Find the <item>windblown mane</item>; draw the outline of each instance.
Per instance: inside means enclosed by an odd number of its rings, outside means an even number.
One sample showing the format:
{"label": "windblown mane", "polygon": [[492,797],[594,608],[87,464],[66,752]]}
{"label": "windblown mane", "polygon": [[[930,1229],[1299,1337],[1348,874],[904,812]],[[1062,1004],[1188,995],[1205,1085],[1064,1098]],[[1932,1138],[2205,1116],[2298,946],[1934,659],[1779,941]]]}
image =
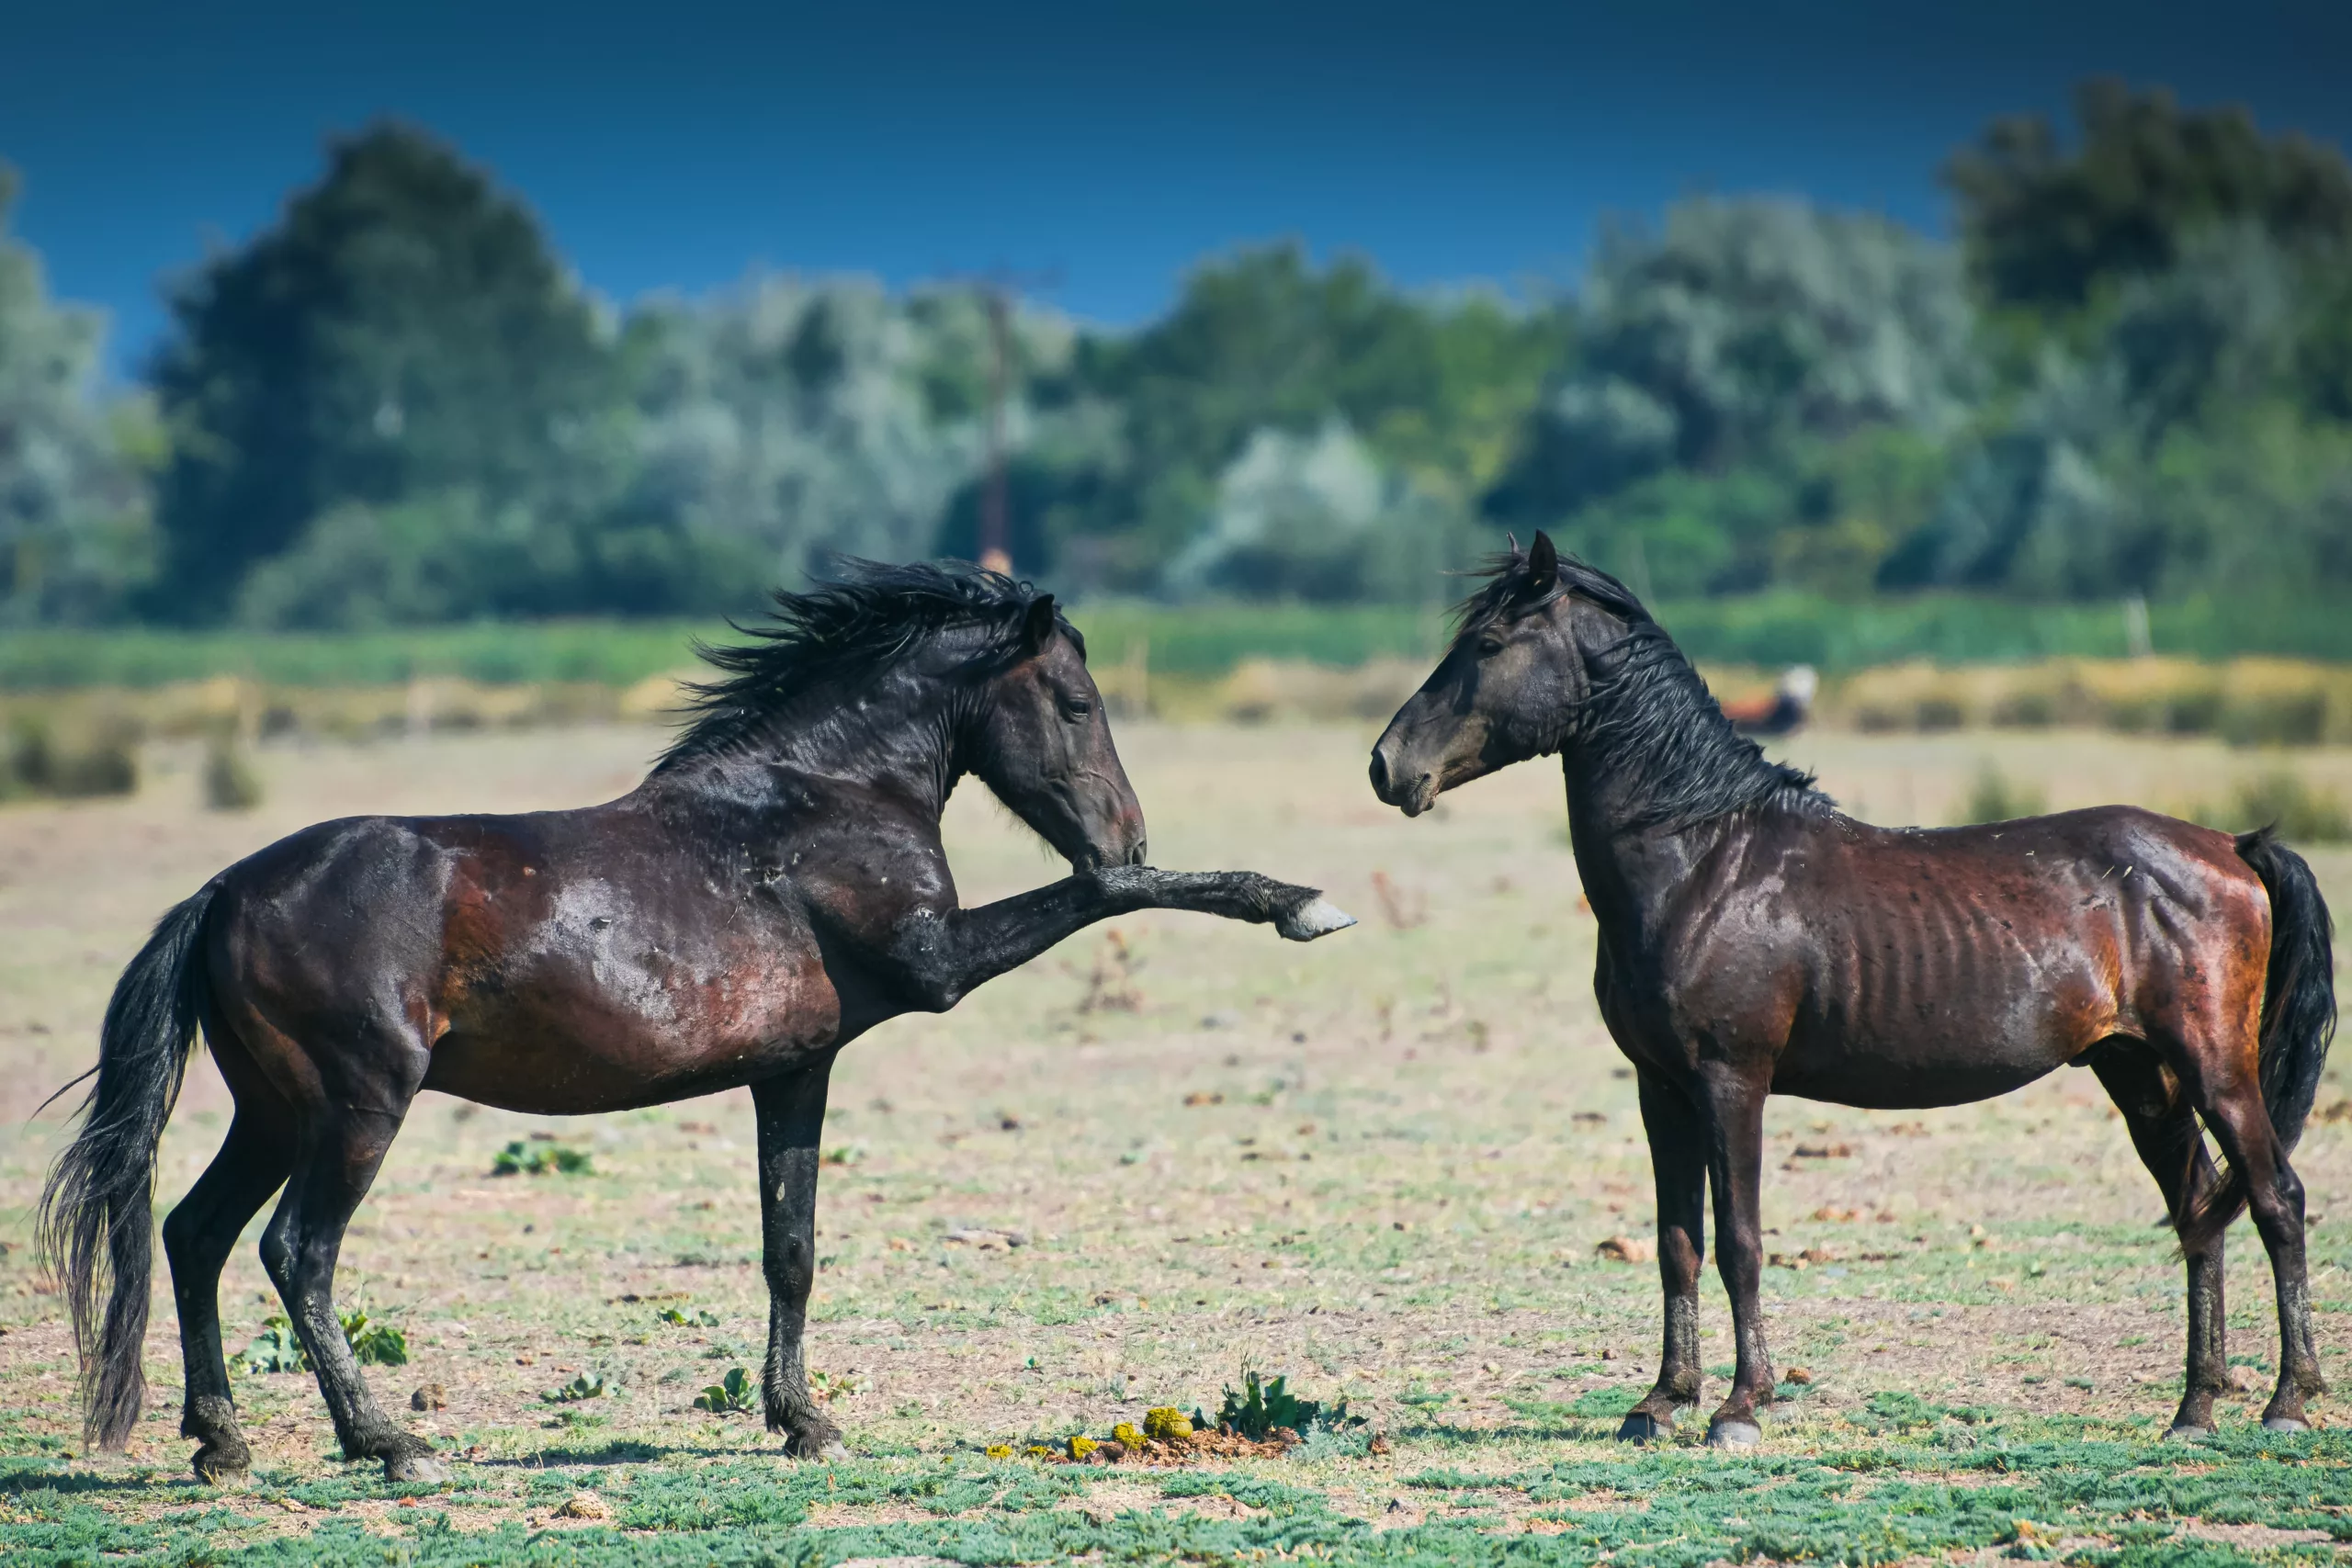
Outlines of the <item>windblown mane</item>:
{"label": "windblown mane", "polygon": [[[802,593],[776,590],[768,616],[753,625],[728,623],[750,642],[722,646],[695,642],[695,652],[723,676],[686,686],[689,724],[655,763],[656,773],[729,750],[786,704],[822,683],[850,680],[888,669],[932,637],[956,626],[977,626],[991,634],[978,658],[1011,654],[1030,609],[1042,595],[1033,584],[958,561],[894,565],[845,557],[834,560],[832,576]],[[1057,614],[1057,625],[1084,652],[1082,637]]]}
{"label": "windblown mane", "polygon": [[1500,619],[1514,618],[1566,596],[1587,600],[1626,622],[1628,633],[1592,664],[1590,695],[1570,731],[1576,744],[1604,752],[1639,803],[1632,826],[1679,829],[1748,808],[1769,807],[1820,812],[1835,809],[1832,799],[1816,788],[1811,773],[1767,760],[1758,744],[1736,733],[1694,668],[1632,592],[1614,577],[1569,555],[1559,556],[1556,583],[1546,594],[1530,595],[1526,557],[1517,551],[1490,559],[1484,573],[1490,581],[1456,607],[1456,643]]}

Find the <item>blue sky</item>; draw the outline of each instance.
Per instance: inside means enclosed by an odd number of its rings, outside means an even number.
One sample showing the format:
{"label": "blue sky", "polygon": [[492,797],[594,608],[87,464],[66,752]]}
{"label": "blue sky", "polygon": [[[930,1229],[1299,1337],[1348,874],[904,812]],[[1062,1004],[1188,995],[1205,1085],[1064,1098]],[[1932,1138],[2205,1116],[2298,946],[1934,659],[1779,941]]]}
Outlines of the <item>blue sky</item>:
{"label": "blue sky", "polygon": [[2190,102],[2243,101],[2264,124],[2352,143],[2352,6],[2342,0],[2249,0],[2237,4],[1784,4],[1684,0],[1621,6],[1432,4],[930,5],[739,7],[582,0],[559,6],[49,3],[0,23],[0,153],[26,181],[14,227],[45,254],[56,292],[110,310],[116,369],[134,371],[165,320],[159,289],[173,274],[267,224],[289,188],[316,175],[323,136],[390,112],[448,136],[537,208],[560,251],[591,287],[614,299],[720,286],[754,267],[875,272],[896,283],[997,266],[1057,276],[1050,298],[1090,319],[1131,323],[1165,306],[1191,262],[1239,243],[1296,235],[1318,252],[1364,251],[1400,281],[1572,279],[1605,215],[1646,213],[1691,190],[1799,192],[1940,228],[1937,163],[1997,112],[2064,109],[2071,83],[2098,71],[2173,85]]}

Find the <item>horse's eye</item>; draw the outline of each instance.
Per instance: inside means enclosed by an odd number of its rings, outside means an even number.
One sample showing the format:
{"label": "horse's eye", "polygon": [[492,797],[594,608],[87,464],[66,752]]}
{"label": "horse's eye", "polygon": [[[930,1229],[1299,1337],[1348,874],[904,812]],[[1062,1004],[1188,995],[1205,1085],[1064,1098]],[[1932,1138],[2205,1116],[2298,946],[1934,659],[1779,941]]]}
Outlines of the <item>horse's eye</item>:
{"label": "horse's eye", "polygon": [[1482,658],[1491,657],[1502,651],[1503,644],[1499,639],[1489,637],[1481,639],[1477,646],[1477,654]]}
{"label": "horse's eye", "polygon": [[1063,698],[1060,705],[1065,716],[1073,720],[1083,718],[1092,712],[1092,704],[1088,698],[1073,696]]}

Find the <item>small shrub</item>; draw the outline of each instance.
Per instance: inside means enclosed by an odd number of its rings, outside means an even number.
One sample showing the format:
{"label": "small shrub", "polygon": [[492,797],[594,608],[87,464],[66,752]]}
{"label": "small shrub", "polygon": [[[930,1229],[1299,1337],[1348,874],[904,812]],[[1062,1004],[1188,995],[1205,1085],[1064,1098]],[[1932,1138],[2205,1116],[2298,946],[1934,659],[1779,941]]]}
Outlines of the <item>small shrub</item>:
{"label": "small shrub", "polygon": [[565,1385],[541,1394],[542,1402],[552,1404],[573,1404],[603,1397],[608,1391],[607,1382],[601,1374],[580,1373]]}
{"label": "small shrub", "polygon": [[2009,780],[1989,759],[1979,772],[1955,825],[1999,822],[2042,814],[2047,805],[2039,791]]}
{"label": "small shrub", "polygon": [[[404,1332],[396,1326],[372,1319],[364,1309],[355,1308],[339,1314],[342,1330],[356,1359],[364,1365],[395,1367],[408,1364],[409,1355]],[[310,1357],[286,1315],[271,1314],[242,1359],[246,1371],[258,1374],[311,1371]]]}
{"label": "small shrub", "polygon": [[5,751],[0,751],[0,798],[32,796],[80,798],[131,795],[137,791],[139,778],[136,731],[126,724],[106,723],[79,746],[63,744],[44,717],[22,715],[11,724]]}
{"label": "small shrub", "polygon": [[1350,1425],[1344,1400],[1326,1414],[1318,1402],[1300,1398],[1288,1392],[1283,1375],[1262,1380],[1256,1371],[1244,1371],[1244,1390],[1238,1393],[1229,1387],[1223,1389],[1223,1403],[1215,1425],[1230,1427],[1236,1434],[1252,1440],[1262,1440],[1278,1427],[1303,1434],[1318,1424],[1335,1428]]}
{"label": "small shrub", "polygon": [[254,1374],[297,1372],[311,1370],[307,1352],[291,1328],[289,1320],[284,1314],[274,1314],[266,1320],[262,1329],[246,1350],[243,1359],[245,1371]]}
{"label": "small shrub", "polygon": [[258,775],[241,748],[230,738],[218,738],[209,746],[201,780],[204,803],[211,811],[241,812],[254,809],[262,803],[264,791]]}
{"label": "small shrub", "polygon": [[753,1410],[758,1391],[757,1385],[743,1368],[739,1366],[730,1370],[719,1382],[708,1385],[693,1400],[693,1408],[717,1414],[748,1414]]}
{"label": "small shrub", "polygon": [[674,1326],[715,1327],[720,1325],[721,1318],[708,1309],[697,1309],[691,1313],[676,1306],[669,1306],[662,1309],[658,1314],[658,1321]]}
{"label": "small shrub", "polygon": [[2317,788],[2298,773],[2283,768],[2246,781],[2240,787],[2228,826],[2243,831],[2274,824],[2280,836],[2293,842],[2333,843],[2352,840],[2352,812],[2341,797]]}
{"label": "small shrub", "polygon": [[588,1153],[558,1145],[550,1145],[536,1148],[518,1139],[509,1143],[494,1158],[491,1174],[494,1177],[518,1175],[583,1174],[591,1171],[591,1157]]}

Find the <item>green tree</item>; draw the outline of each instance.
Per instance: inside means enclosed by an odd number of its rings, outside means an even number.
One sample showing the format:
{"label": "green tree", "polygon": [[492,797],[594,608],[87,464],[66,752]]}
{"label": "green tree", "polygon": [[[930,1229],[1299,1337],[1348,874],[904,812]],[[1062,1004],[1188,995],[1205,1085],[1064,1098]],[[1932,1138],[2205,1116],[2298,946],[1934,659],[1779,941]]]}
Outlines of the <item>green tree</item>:
{"label": "green tree", "polygon": [[1995,121],[1975,145],[1956,154],[1944,169],[1974,276],[1991,299],[2004,305],[2064,309],[2083,305],[2104,280],[2165,271],[2180,258],[2186,242],[2203,230],[2233,225],[2256,226],[2289,248],[2352,240],[2352,171],[2339,151],[2293,134],[2265,138],[2243,107],[2183,110],[2164,88],[2136,91],[2111,78],[2086,82],[2075,95],[2080,140],[2070,149],[2042,116],[2012,117]]}
{"label": "green tree", "polygon": [[173,299],[174,333],[153,370],[175,451],[160,498],[172,563],[157,607],[191,619],[223,614],[234,585],[254,564],[293,547],[305,527],[345,503],[389,505],[440,492],[470,491],[492,512],[517,502],[567,516],[593,509],[609,479],[611,384],[590,306],[563,274],[530,213],[445,144],[412,127],[385,122],[330,143],[324,177],[293,196],[279,220],[250,243],[203,265]]}
{"label": "green tree", "polygon": [[120,611],[125,595],[153,569],[153,549],[144,483],[135,457],[153,446],[151,428],[135,403],[108,412],[92,396],[104,322],[95,312],[61,307],[49,300],[38,255],[6,231],[16,187],[14,171],[0,164],[0,624],[99,620]]}
{"label": "green tree", "polygon": [[[1607,237],[1584,295],[1577,353],[1527,419],[1514,462],[1486,499],[1488,515],[1517,525],[1551,526],[1644,480],[1678,472],[1724,479],[1745,468],[1781,466],[1809,446],[1879,427],[1944,433],[1963,421],[1979,381],[1972,313],[1949,250],[1879,218],[1835,213],[1799,201],[1698,199],[1676,205],[1658,233],[1623,229]],[[1670,485],[1677,548],[1713,554],[1722,569],[1704,575],[1719,590],[1755,585],[1766,554],[1701,536],[1716,532],[1693,507],[1706,491]],[[1756,516],[1757,487],[1748,482],[1718,491],[1740,513]]]}

